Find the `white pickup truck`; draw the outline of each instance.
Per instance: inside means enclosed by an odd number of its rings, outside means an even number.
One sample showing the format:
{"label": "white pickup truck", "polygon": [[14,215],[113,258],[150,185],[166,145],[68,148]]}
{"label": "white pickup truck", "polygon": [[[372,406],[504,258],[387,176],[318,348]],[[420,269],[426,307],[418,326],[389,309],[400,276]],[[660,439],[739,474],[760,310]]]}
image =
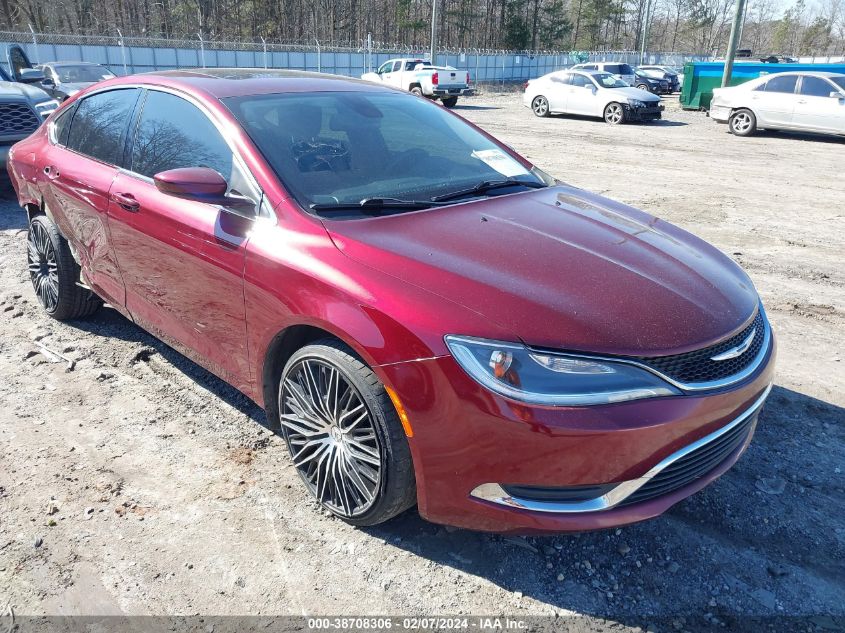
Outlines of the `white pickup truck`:
{"label": "white pickup truck", "polygon": [[365,80],[382,83],[433,99],[440,99],[447,108],[455,107],[459,96],[468,96],[474,93],[470,83],[469,73],[449,66],[434,66],[429,62],[421,59],[407,58],[390,59],[382,64],[377,71],[363,74],[361,78]]}

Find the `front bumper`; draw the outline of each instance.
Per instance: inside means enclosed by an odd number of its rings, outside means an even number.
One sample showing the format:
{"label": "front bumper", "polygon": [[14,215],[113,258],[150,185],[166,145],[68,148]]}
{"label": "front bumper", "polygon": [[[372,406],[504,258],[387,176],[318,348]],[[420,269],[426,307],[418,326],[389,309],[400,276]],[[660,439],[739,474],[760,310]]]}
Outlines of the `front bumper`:
{"label": "front bumper", "polygon": [[[656,516],[708,484],[732,466],[744,450],[753,433],[753,424],[772,382],[775,348],[773,340],[767,357],[752,376],[738,386],[713,393],[649,399],[596,407],[542,407],[525,405],[501,398],[478,385],[449,356],[380,367],[384,378],[397,392],[414,430],[409,442],[414,460],[420,514],[430,521],[478,530],[510,533],[545,533],[601,529],[641,521]],[[710,470],[679,488],[629,504],[618,492],[590,507],[565,509],[533,504],[512,494],[497,494],[497,488],[531,488],[562,489],[588,486],[625,492],[634,495],[636,485],[655,477],[675,455],[748,414],[751,425],[742,442]]]}
{"label": "front bumper", "polygon": [[664,107],[663,103],[659,103],[654,105],[650,105],[645,107],[633,107],[629,105],[626,108],[626,119],[630,121],[636,121],[655,120],[661,118]]}

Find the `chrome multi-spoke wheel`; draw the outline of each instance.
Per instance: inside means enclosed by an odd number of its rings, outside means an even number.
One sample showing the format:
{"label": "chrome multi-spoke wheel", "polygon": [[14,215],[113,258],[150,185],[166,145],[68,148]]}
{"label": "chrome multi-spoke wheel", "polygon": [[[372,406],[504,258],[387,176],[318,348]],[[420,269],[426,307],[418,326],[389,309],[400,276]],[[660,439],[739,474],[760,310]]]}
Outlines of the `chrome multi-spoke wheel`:
{"label": "chrome multi-spoke wheel", "polygon": [[67,242],[51,219],[45,215],[38,214],[30,220],[27,243],[27,264],[32,284],[39,301],[47,313],[52,317],[59,320],[82,318],[95,312],[102,304],[101,300],[89,290],[80,284],[80,268],[75,260]]}
{"label": "chrome multi-spoke wheel", "polygon": [[352,349],[336,339],[326,337],[301,347],[288,358],[279,376],[277,410],[267,412],[277,419],[296,468],[310,493],[330,512],[352,525],[375,525],[388,520],[414,505],[416,501],[416,485],[408,440],[411,426],[405,428],[383,383]]}
{"label": "chrome multi-spoke wheel", "polygon": [[361,395],[336,367],[322,359],[303,358],[287,371],[280,389],[280,420],[295,466],[316,498],[335,514],[351,518],[365,513],[374,503],[378,495],[383,468],[382,452],[373,417]]}
{"label": "chrome multi-spoke wheel", "polygon": [[29,274],[35,291],[39,301],[47,312],[52,313],[57,310],[59,298],[59,277],[56,250],[46,227],[41,222],[32,222],[29,231],[27,245],[27,254]]}
{"label": "chrome multi-spoke wheel", "polygon": [[624,111],[622,105],[614,102],[607,105],[604,112],[604,118],[607,123],[612,125],[621,124],[624,120]]}
{"label": "chrome multi-spoke wheel", "polygon": [[535,115],[539,117],[544,117],[548,116],[550,111],[549,104],[548,100],[544,96],[540,95],[534,98],[532,102],[532,109]]}

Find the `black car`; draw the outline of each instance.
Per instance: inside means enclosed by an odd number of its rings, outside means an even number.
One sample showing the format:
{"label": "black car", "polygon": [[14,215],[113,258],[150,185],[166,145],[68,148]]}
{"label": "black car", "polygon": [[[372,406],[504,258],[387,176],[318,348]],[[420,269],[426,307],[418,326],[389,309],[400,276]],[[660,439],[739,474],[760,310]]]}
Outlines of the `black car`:
{"label": "black car", "polygon": [[655,94],[669,94],[671,90],[670,82],[665,79],[659,79],[648,75],[638,70],[635,73],[636,80],[635,87],[648,91]]}

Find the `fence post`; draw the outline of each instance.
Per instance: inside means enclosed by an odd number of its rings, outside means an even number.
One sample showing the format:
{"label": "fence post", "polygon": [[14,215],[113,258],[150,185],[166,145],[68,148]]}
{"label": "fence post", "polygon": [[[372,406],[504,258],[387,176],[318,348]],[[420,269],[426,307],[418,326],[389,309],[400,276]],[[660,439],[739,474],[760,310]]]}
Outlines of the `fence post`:
{"label": "fence post", "polygon": [[266,42],[264,37],[261,37],[261,39],[263,47],[263,64],[265,69],[267,69],[268,68],[267,63],[267,49]]}
{"label": "fence post", "polygon": [[[39,65],[39,54],[37,41],[35,32],[31,24],[27,24],[32,35],[32,38],[34,50],[35,63]],[[14,69],[10,68],[10,72],[14,72]]]}
{"label": "fence post", "polygon": [[201,56],[201,68],[205,68],[204,42],[202,33],[197,33],[200,42]]}
{"label": "fence post", "polygon": [[372,37],[371,33],[367,33],[367,66],[368,64],[367,72],[372,72]]}
{"label": "fence post", "polygon": [[321,71],[321,49],[319,41],[315,36],[316,47],[317,51],[317,68],[319,74]]}
{"label": "fence post", "polygon": [[116,29],[119,35],[118,44],[120,46],[122,62],[124,71],[124,75],[128,75],[126,60],[124,44],[123,37],[120,29]]}

